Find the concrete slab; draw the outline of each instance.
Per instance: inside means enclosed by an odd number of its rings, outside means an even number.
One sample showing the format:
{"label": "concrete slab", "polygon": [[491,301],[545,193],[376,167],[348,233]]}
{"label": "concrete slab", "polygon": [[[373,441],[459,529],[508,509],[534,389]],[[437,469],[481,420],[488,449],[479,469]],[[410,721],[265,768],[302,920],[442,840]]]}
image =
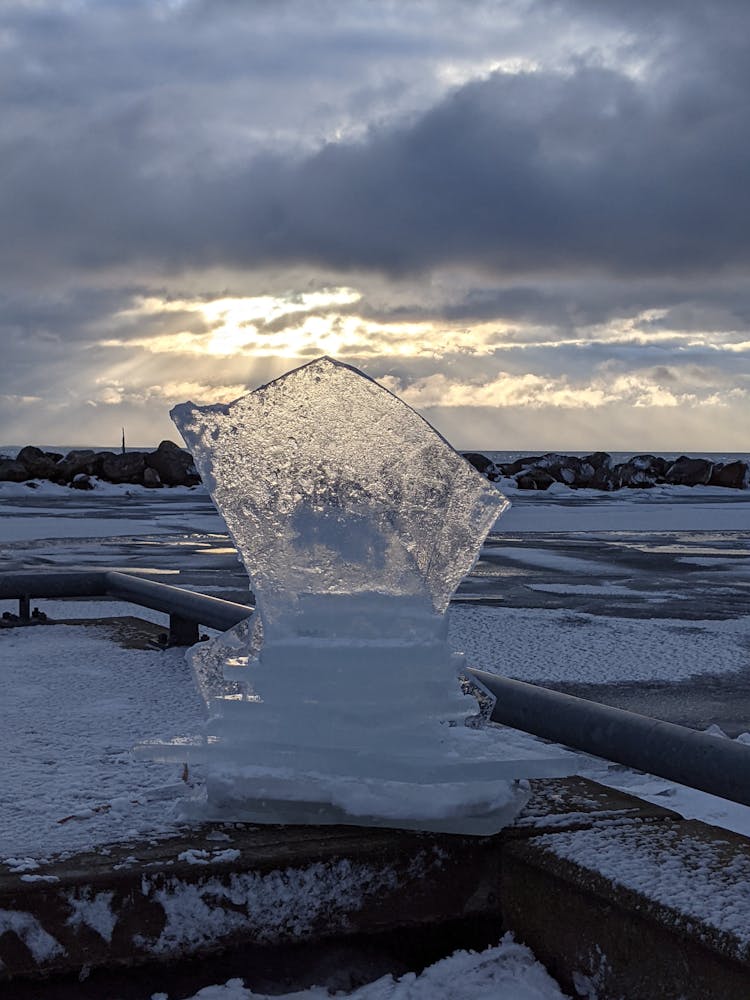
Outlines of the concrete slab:
{"label": "concrete slab", "polygon": [[136,965],[216,952],[245,942],[267,946],[423,924],[436,924],[461,916],[497,912],[500,854],[492,840],[337,827],[210,826],[154,843],[121,845],[108,851],[63,859],[28,873],[0,868],[0,980],[82,970],[98,966]]}
{"label": "concrete slab", "polygon": [[224,952],[243,945],[271,949],[281,945],[441,925],[470,918],[493,919],[499,937],[503,904],[499,889],[506,844],[546,834],[587,829],[625,818],[633,825],[672,821],[674,814],[582,778],[534,780],[530,802],[513,827],[494,838],[460,837],[352,827],[289,827],[219,824],[184,830],[168,839],[118,845],[57,860],[40,868],[0,866],[0,981],[70,973],[97,968],[135,967]]}
{"label": "concrete slab", "polygon": [[665,820],[681,820],[679,814],[666,808],[644,801],[624,792],[603,786],[584,777],[576,776],[563,779],[539,779],[531,782],[531,798],[512,826],[503,832],[504,839],[535,836],[539,834],[584,829],[616,819],[643,822],[653,822]]}
{"label": "concrete slab", "polygon": [[651,1000],[746,1000],[750,993],[750,842],[743,837],[694,821],[639,822],[629,818],[614,818],[583,828],[549,833],[504,844],[500,895],[505,925],[530,947],[572,995]]}

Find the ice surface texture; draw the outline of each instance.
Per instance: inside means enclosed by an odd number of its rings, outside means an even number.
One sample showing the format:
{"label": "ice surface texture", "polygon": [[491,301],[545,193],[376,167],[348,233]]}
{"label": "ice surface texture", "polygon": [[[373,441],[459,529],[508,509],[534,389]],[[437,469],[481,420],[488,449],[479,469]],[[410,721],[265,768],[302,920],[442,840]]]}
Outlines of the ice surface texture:
{"label": "ice surface texture", "polygon": [[[366,627],[371,593],[409,599],[412,607],[443,613],[457,585],[474,563],[487,531],[508,504],[504,497],[475,471],[431,426],[398,398],[352,367],[323,357],[227,405],[197,406],[189,402],[173,408],[171,415],[180,430],[240,552],[253,585],[266,632],[289,627],[296,633],[304,633],[306,619],[324,614],[321,600],[306,596],[368,595],[362,602],[362,620],[350,622],[356,634]],[[396,612],[391,621],[397,635],[410,626]],[[330,625],[346,626],[332,609]]]}
{"label": "ice surface texture", "polygon": [[515,746],[510,749],[463,725],[477,703],[462,692],[457,677],[464,660],[448,646],[445,611],[456,587],[477,558],[482,541],[508,502],[406,404],[354,368],[322,357],[225,406],[178,405],[171,413],[227,526],[251,578],[263,629],[227,635],[192,652],[194,677],[212,712],[206,727],[207,805],[211,816],[266,822],[381,824],[487,834],[511,820],[526,799],[514,778],[561,772],[559,760]]}

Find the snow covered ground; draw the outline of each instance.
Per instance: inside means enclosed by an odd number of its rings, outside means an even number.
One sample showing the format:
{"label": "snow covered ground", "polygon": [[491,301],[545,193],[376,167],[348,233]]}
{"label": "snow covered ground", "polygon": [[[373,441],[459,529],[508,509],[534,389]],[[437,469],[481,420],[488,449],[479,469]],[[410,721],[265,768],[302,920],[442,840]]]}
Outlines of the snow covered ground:
{"label": "snow covered ground", "polygon": [[[587,496],[561,489],[553,495],[514,495],[515,507],[499,523],[451,615],[452,644],[466,653],[468,664],[538,683],[603,687],[633,696],[678,691],[684,703],[706,701],[702,685],[712,689],[701,727],[718,723],[742,740],[749,740],[750,714],[731,686],[745,688],[750,668],[750,620],[746,602],[750,581],[750,495],[744,491],[676,489],[670,495],[640,490]],[[42,857],[57,850],[71,851],[118,836],[162,829],[174,821],[167,803],[185,792],[178,768],[134,760],[129,752],[137,741],[193,734],[201,723],[201,707],[181,652],[121,649],[100,628],[59,626],[0,631],[0,753],[11,763],[1,791],[4,821],[0,830],[0,856]],[[149,569],[181,585],[242,599],[247,582],[204,490],[151,491],[111,486],[81,495],[45,483],[35,492],[9,483],[0,489],[0,555],[6,569],[53,569],[73,565]],[[697,817],[750,834],[750,810],[654,779],[592,761],[590,771],[596,778]],[[134,614],[166,624],[165,616],[113,602],[38,602],[52,619]],[[726,683],[735,712],[731,728],[716,709],[715,690]],[[606,513],[608,519],[589,531],[593,510]],[[664,530],[664,515],[681,526]],[[560,518],[567,519],[567,531],[559,532]]]}
{"label": "snow covered ground", "polygon": [[[700,702],[703,724],[722,723],[732,707],[731,736],[750,743],[750,704],[740,696],[750,676],[750,494],[702,488],[587,495],[562,489],[542,495],[513,495],[514,507],[501,521],[452,610],[451,639],[472,665],[547,684],[605,688],[663,707],[665,692],[678,692],[679,721],[691,721],[690,708]],[[175,805],[201,770],[134,759],[130,749],[140,740],[194,734],[203,714],[181,651],[125,650],[101,627],[54,625],[0,632],[0,756],[6,762],[0,794],[0,858],[31,878],[44,877],[44,859],[54,853],[73,852],[118,839],[164,833],[175,827]],[[206,494],[201,489],[151,493],[131,487],[107,487],[84,495],[45,484],[35,491],[9,484],[0,487],[0,558],[5,569],[53,569],[89,566],[149,570],[184,586],[237,599],[247,595],[247,581]],[[552,1000],[563,995],[526,950],[507,939],[479,955],[460,953],[415,976],[382,979],[350,994],[360,1000],[483,997]],[[584,771],[594,779],[700,819],[750,836],[750,809],[591,758]],[[164,616],[108,601],[37,602],[52,619],[134,614],[164,623]],[[255,1000],[256,996],[235,981],[199,992],[200,1000]],[[295,996],[316,1000],[326,993],[312,990]],[[717,704],[715,693],[727,688],[727,704]]]}

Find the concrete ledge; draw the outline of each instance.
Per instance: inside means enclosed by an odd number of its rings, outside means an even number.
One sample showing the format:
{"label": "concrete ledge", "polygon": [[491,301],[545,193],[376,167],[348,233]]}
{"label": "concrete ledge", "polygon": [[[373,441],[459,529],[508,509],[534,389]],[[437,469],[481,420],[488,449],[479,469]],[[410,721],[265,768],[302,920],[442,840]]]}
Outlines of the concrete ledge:
{"label": "concrete ledge", "polygon": [[529,945],[571,995],[634,1000],[745,1000],[750,994],[750,843],[745,838],[696,822],[666,820],[656,825],[622,819],[577,830],[547,834],[503,846],[501,893],[504,923]]}
{"label": "concrete ledge", "polygon": [[215,952],[246,942],[268,946],[449,920],[459,916],[497,912],[500,854],[492,840],[339,827],[212,827],[151,844],[117,846],[105,857],[101,853],[75,856],[25,874],[0,868],[0,979],[75,971],[100,966],[134,965]]}
{"label": "concrete ledge", "polygon": [[[450,923],[512,930],[528,943],[572,996],[637,999],[746,1000],[750,993],[750,841],[680,817],[673,812],[581,778],[534,780],[530,802],[515,824],[494,838],[473,838],[348,827],[203,826],[163,840],[120,845],[59,860],[29,872],[0,866],[0,980],[27,997],[46,976],[48,988],[90,970],[176,970],[196,957],[234,953],[233,975],[244,975],[240,956],[309,947],[318,955],[344,947],[357,935],[369,937],[421,928],[436,939]],[[445,950],[472,943],[444,934]],[[116,995],[151,995],[121,990]]]}

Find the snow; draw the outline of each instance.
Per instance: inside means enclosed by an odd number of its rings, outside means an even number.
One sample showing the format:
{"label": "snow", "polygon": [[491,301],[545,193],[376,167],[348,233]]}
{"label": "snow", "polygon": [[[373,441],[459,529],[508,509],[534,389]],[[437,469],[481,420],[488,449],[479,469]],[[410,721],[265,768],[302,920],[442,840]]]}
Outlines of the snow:
{"label": "snow", "polygon": [[94,892],[90,887],[82,891],[80,895],[73,893],[67,894],[67,901],[71,909],[71,913],[67,921],[68,925],[75,927],[85,925],[95,932],[107,943],[111,942],[114,929],[118,918],[112,911],[111,905],[115,895],[114,892],[106,891]]}
{"label": "snow", "polygon": [[[18,874],[47,879],[43,862],[53,854],[83,850],[134,837],[172,833],[179,821],[173,807],[186,793],[181,764],[160,765],[133,758],[131,749],[138,741],[197,732],[205,715],[180,650],[153,652],[120,649],[94,627],[47,626],[0,633],[0,752],[5,762],[1,802],[0,859]],[[451,642],[468,652],[468,664],[540,680],[535,663],[544,660],[544,680],[636,683],[735,672],[747,658],[748,618],[702,621],[630,619],[547,610],[457,604],[452,610]],[[76,548],[79,525],[101,523],[102,538],[153,533],[156,539],[167,539],[175,532],[202,532],[213,518],[205,513],[205,490],[186,491],[177,504],[167,491],[149,495],[132,487],[71,496],[72,490],[42,486],[32,497],[46,500],[37,511],[25,503],[32,491],[6,484],[0,487],[0,539],[8,556],[24,552],[25,539],[59,538],[56,544],[33,550],[43,563],[63,560]],[[499,524],[510,533],[568,531],[595,533],[619,530],[643,533],[654,531],[747,532],[750,521],[750,494],[685,488],[660,492],[632,491],[588,497],[566,490],[549,497],[515,495],[516,506]],[[499,946],[479,954],[459,953],[414,976],[384,978],[347,995],[358,1000],[422,999],[560,1000],[562,994],[527,950],[506,937]],[[669,850],[642,870],[615,842],[615,833],[601,860],[611,875],[634,888],[656,886],[659,899],[738,934],[744,918],[720,892],[691,892],[692,872],[718,872],[719,858],[696,839],[683,866]],[[585,775],[693,818],[750,836],[750,808],[596,759],[586,760]],[[600,583],[545,583],[538,572],[530,590],[567,595],[678,599],[679,593],[639,592],[614,574]],[[0,911],[0,932],[15,931],[40,963],[63,949],[28,913]],[[42,602],[51,618],[131,614],[164,623],[166,617],[119,602]],[[677,543],[673,549],[686,564],[746,576],[747,548],[713,550],[703,545],[697,557]],[[72,917],[105,938],[115,930],[106,893],[70,899]],[[169,934],[201,935],[189,915],[202,901],[184,894],[176,881]],[[235,980],[199,991],[200,1000],[255,1000],[260,997]],[[531,556],[517,565],[577,575],[580,567],[560,564],[558,555],[546,553],[535,540]],[[234,850],[223,845],[226,835],[215,833],[216,849],[192,848],[194,860],[233,861]],[[569,856],[583,858],[593,845],[582,837],[567,840]],[[237,886],[238,898],[256,898],[270,887]],[[303,1000],[317,1000],[329,994],[320,988],[293,994]],[[747,885],[750,872],[741,866],[731,876]],[[120,511],[103,510],[117,495],[123,503]],[[284,896],[290,886],[282,881],[274,888]],[[125,507],[135,498],[137,517]],[[223,531],[218,515],[211,530]],[[15,611],[15,601],[0,607]]]}
{"label": "snow", "polygon": [[688,599],[686,594],[673,591],[661,591],[657,593],[638,590],[629,586],[614,584],[576,584],[554,583],[529,583],[524,585],[530,590],[545,593],[564,595],[590,596],[608,598],[615,596],[624,597],[654,603]]}
{"label": "snow", "polygon": [[478,606],[473,604],[460,604],[451,609],[450,639],[455,648],[463,650],[469,666],[527,681],[595,683],[665,680],[676,682],[704,674],[735,673],[745,669],[750,631],[750,616],[724,620],[642,619],[619,618],[557,609],[532,609]]}
{"label": "snow", "polygon": [[31,914],[24,912],[0,909],[0,936],[11,931],[26,945],[36,963],[41,964],[58,955],[64,954],[65,950],[60,943],[45,930],[37,919]]}
{"label": "snow", "polygon": [[[112,494],[106,493],[92,501],[88,495],[83,503],[66,489],[55,507],[28,506],[3,503],[0,509],[0,544],[60,538],[85,539],[150,536],[159,536],[183,530],[188,522],[192,531],[209,533],[226,532],[226,527],[217,513],[198,513],[189,505],[180,505],[170,495],[168,505],[153,498],[153,494],[121,493],[122,502],[114,516],[96,506],[100,498],[104,503]],[[128,501],[139,500],[138,517],[127,514]],[[0,502],[7,495],[6,484],[0,483]],[[147,516],[142,514],[145,505]]]}
{"label": "snow", "polygon": [[133,760],[132,748],[136,740],[196,731],[203,719],[203,705],[193,687],[183,650],[146,651],[120,648],[99,628],[56,625],[0,631],[0,704],[4,718],[0,730],[0,756],[3,760],[3,820],[0,830],[0,859],[11,858],[16,868],[58,852],[81,850],[93,845],[175,828],[169,800],[184,791],[179,767]]}
{"label": "snow", "polygon": [[[173,830],[178,818],[172,810],[185,793],[180,760],[164,766],[134,759],[131,749],[137,742],[199,733],[204,716],[200,697],[195,693],[191,674],[178,649],[156,652],[120,649],[94,627],[43,626],[30,629],[0,631],[0,749],[6,762],[2,792],[4,822],[0,831],[0,856],[19,872],[45,874],[38,861],[56,852],[77,850],[145,832]],[[529,680],[634,683],[736,673],[745,661],[749,629],[748,616],[728,620],[634,619],[576,613],[558,609],[529,609],[458,604],[451,608],[450,640],[455,648],[466,651],[468,664]],[[750,809],[657,779],[590,761],[585,771],[599,780],[709,822],[750,835]],[[49,617],[80,618],[135,614],[164,625],[166,616],[119,601],[40,601]],[[583,583],[527,584],[542,593],[622,595],[622,583],[606,581],[598,585]],[[85,495],[74,499],[64,510],[63,528],[90,518],[102,498]],[[163,490],[157,497],[147,496],[129,524],[137,525],[144,510],[168,510],[173,521],[175,505]],[[196,491],[177,502],[188,526],[191,509],[205,511],[205,495]],[[714,528],[727,504],[713,503],[702,529]],[[547,526],[549,502],[538,507],[528,504],[526,513],[536,512],[538,526]],[[34,520],[34,509],[14,502],[12,518]],[[570,508],[583,528],[590,510],[587,503]],[[608,496],[605,506],[611,517],[608,527],[617,522],[619,505]],[[745,512],[745,530],[750,522],[750,496],[732,505]],[[62,555],[77,543],[60,539],[53,550]],[[637,503],[645,512],[657,516],[662,505]],[[739,559],[748,549],[736,545],[727,551]],[[672,547],[681,558],[689,553],[683,544]],[[0,610],[16,610],[15,602],[0,603]],[[55,508],[44,504],[41,522]],[[629,492],[618,504],[632,506]],[[200,778],[201,770],[191,767],[191,776]],[[668,596],[656,590],[650,598]]]}
{"label": "snow", "polygon": [[[566,1000],[565,996],[527,947],[515,942],[511,934],[506,934],[498,945],[478,953],[461,951],[439,961],[418,974],[410,973],[398,979],[388,975],[348,993],[335,993],[339,1000]],[[224,984],[204,988],[188,1000],[271,1000],[270,995],[257,993],[245,988],[241,980],[233,979]],[[287,1000],[330,1000],[329,990],[318,987],[281,995]],[[168,1000],[167,994],[154,994],[151,1000]]]}
{"label": "snow", "polygon": [[742,951],[750,944],[750,927],[747,916],[750,906],[750,857],[735,852],[728,856],[725,843],[716,839],[705,839],[682,830],[679,825],[662,825],[645,833],[642,825],[624,822],[576,831],[542,835],[534,841],[541,848],[547,847],[556,856],[588,868],[594,867],[597,873],[621,886],[641,893],[649,899],[671,908],[681,915],[691,917],[736,938]]}
{"label": "snow", "polygon": [[[217,878],[186,882],[178,878],[160,879],[155,887],[145,875],[142,881],[143,894],[161,905],[167,920],[157,939],[140,938],[139,945],[155,954],[172,953],[176,950],[202,948],[239,930],[258,943],[275,940],[282,934],[292,939],[308,937],[318,924],[324,921],[327,930],[334,933],[346,929],[349,915],[385,889],[392,890],[398,885],[395,870],[341,859],[261,874],[250,872],[234,872],[228,881]],[[424,868],[428,871],[430,862],[425,859]]]}

